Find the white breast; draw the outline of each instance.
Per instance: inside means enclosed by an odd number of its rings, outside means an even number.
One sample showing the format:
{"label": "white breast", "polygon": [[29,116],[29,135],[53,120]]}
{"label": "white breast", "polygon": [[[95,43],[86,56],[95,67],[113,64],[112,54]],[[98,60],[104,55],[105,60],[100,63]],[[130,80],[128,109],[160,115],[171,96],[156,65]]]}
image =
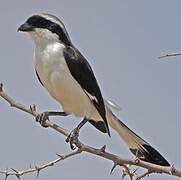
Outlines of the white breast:
{"label": "white breast", "polygon": [[79,117],[85,117],[89,118],[90,117],[97,112],[95,108],[88,97],[77,82],[72,76],[69,70],[65,60],[63,56],[63,51],[64,45],[63,45],[59,43],[52,43],[54,44],[47,45],[45,49],[36,48],[35,51],[34,63],[36,71],[37,71],[44,86],[52,97],[58,101],[62,106],[62,107],[65,112],[72,113]]}

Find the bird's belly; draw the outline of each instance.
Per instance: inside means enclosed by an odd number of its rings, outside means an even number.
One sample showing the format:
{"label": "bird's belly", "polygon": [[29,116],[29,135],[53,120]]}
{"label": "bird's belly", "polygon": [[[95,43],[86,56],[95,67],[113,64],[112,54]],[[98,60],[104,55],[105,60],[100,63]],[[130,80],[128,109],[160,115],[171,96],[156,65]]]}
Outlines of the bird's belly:
{"label": "bird's belly", "polygon": [[99,114],[92,102],[91,102],[89,98],[81,87],[74,78],[73,78],[68,69],[60,68],[58,71],[54,69],[54,70],[49,71],[49,74],[47,70],[41,71],[38,67],[37,69],[38,73],[42,81],[44,86],[48,92],[55,100],[61,104],[63,111],[67,112],[68,113],[73,114],[78,117],[85,117],[89,119],[93,119],[95,121],[102,121],[102,119]]}
{"label": "bird's belly", "polygon": [[[64,111],[68,113],[71,113],[79,117],[84,117],[91,118],[93,114],[97,113],[97,111],[89,98],[81,87],[75,79],[74,79],[69,70],[61,51],[62,51],[60,46],[58,43],[58,45],[54,45],[55,52],[52,52],[52,46],[50,51],[47,50],[43,52],[43,53],[37,50],[35,54],[34,62],[35,68],[43,84],[43,85],[47,90],[51,96],[61,104]],[[58,50],[56,50],[57,46],[58,46]]]}
{"label": "bird's belly", "polygon": [[53,72],[51,76],[51,81],[50,79],[53,89],[53,95],[56,99],[57,101],[61,103],[63,110],[66,112],[72,113],[79,117],[88,117],[90,116],[93,105],[88,97],[78,83],[73,78],[70,74],[66,73],[62,74],[62,75],[58,72]]}

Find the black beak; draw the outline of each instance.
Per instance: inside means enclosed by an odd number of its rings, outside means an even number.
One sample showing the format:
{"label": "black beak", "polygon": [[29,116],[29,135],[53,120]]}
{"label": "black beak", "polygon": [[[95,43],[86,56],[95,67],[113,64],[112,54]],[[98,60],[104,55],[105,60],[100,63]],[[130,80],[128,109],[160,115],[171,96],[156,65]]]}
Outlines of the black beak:
{"label": "black beak", "polygon": [[34,27],[30,25],[26,22],[20,26],[17,31],[28,32],[35,30],[34,29]]}

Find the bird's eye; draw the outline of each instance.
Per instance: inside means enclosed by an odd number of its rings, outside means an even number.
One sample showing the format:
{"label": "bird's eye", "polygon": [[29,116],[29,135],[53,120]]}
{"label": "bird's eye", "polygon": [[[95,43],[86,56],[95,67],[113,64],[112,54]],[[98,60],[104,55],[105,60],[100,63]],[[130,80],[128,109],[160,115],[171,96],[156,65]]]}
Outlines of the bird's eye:
{"label": "bird's eye", "polygon": [[58,28],[58,25],[53,23],[54,24],[51,24],[49,28],[50,30],[54,30]]}

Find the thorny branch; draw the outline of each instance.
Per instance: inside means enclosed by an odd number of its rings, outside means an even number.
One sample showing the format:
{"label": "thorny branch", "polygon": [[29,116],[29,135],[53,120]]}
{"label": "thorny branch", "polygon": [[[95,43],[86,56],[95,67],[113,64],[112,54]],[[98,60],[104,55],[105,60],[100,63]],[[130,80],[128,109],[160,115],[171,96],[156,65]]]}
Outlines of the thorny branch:
{"label": "thorny branch", "polygon": [[[122,157],[106,152],[106,149],[104,145],[101,149],[97,149],[93,147],[88,146],[79,141],[78,137],[74,142],[78,150],[74,152],[67,155],[61,156],[59,154],[57,159],[46,164],[40,166],[30,167],[29,169],[22,171],[11,169],[13,171],[0,171],[0,174],[4,175],[6,180],[9,176],[15,175],[19,180],[22,175],[34,172],[36,172],[38,177],[40,171],[51,166],[52,166],[61,161],[82,152],[87,152],[104,158],[112,161],[114,165],[111,171],[112,172],[116,166],[120,166],[123,167],[123,173],[122,180],[125,176],[125,175],[129,176],[131,180],[134,178],[134,179],[139,180],[144,177],[152,173],[162,173],[174,176],[181,177],[181,171],[176,169],[174,166],[168,167],[161,166],[142,161],[138,159],[126,159]],[[36,110],[36,109],[35,105],[28,107],[22,104],[17,102],[13,99],[7,94],[3,91],[3,85],[1,82],[0,87],[0,96],[10,104],[10,106],[30,114],[34,116],[35,117],[39,114]],[[69,136],[69,131],[49,121],[46,121],[46,125],[50,128],[51,128],[65,136]],[[147,170],[145,173],[138,176],[135,171],[131,172],[129,168],[132,164],[133,165],[137,167],[141,167]]]}
{"label": "thorny branch", "polygon": [[58,158],[52,161],[47,163],[48,164],[40,165],[35,165],[33,168],[31,164],[28,169],[19,171],[13,168],[11,168],[12,172],[11,170],[10,172],[6,170],[7,171],[0,171],[0,174],[4,175],[5,179],[5,180],[10,176],[16,176],[19,180],[20,178],[20,177],[26,174],[36,172],[37,176],[38,177],[41,170],[45,169],[49,167],[51,167],[58,163],[59,162],[69,158],[70,157],[78,154],[81,153],[80,149],[79,149],[74,152],[70,153],[66,155],[60,156],[62,155],[57,154]]}

